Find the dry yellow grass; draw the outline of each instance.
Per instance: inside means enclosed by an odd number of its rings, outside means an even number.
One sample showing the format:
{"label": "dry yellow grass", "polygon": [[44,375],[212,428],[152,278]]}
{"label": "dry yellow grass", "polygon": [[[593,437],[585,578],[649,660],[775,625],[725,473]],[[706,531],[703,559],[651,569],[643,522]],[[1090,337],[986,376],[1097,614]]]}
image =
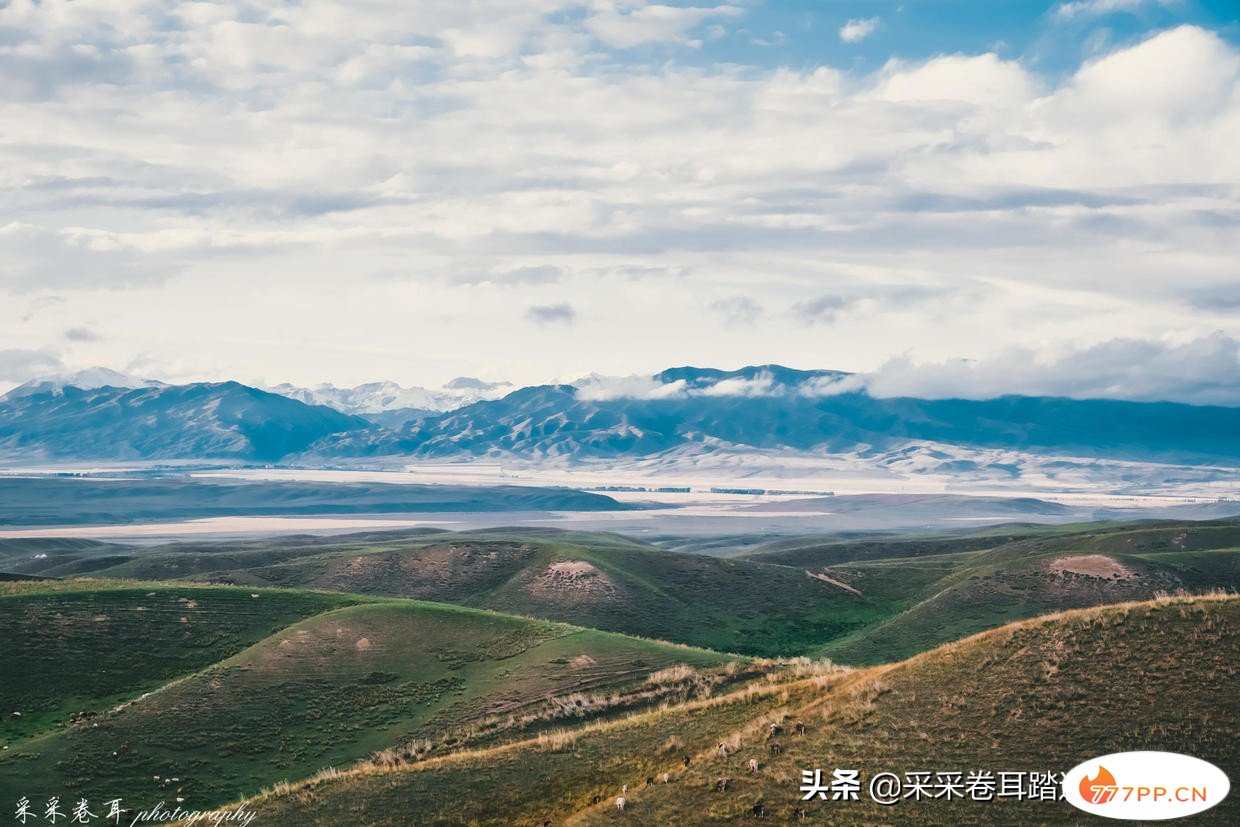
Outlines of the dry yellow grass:
{"label": "dry yellow grass", "polygon": [[[534,785],[551,770],[588,759],[594,768],[615,766],[632,779],[624,821],[631,824],[724,823],[750,819],[756,801],[777,819],[793,818],[799,771],[806,766],[895,766],[1030,768],[1140,743],[1192,751],[1220,761],[1230,754],[1238,733],[1237,712],[1229,700],[1240,665],[1235,649],[1238,599],[1235,595],[1161,595],[1157,600],[1057,613],[984,632],[896,664],[849,670],[787,662],[781,681],[756,683],[736,692],[482,750],[467,750],[402,767],[358,766],[326,779],[311,779],[248,801],[251,808],[327,825],[350,797],[399,795],[401,789],[449,789],[472,778],[496,780],[498,767],[520,767]],[[553,813],[556,823],[600,824],[618,819],[604,783],[598,804],[589,803],[599,780],[588,773],[554,790],[489,789],[496,808],[490,817],[470,816],[481,822],[533,821]],[[883,811],[858,807],[842,823],[1000,824],[1072,818],[1061,810],[1024,810],[1007,806]],[[1166,640],[1176,641],[1197,672],[1150,660],[1146,674],[1126,670],[1129,652],[1163,652]],[[1097,708],[1074,694],[1094,684],[1108,687],[1115,699]],[[1171,714],[1155,714],[1165,692],[1183,692],[1186,686],[1197,693],[1192,702],[1181,700]],[[641,774],[661,776],[659,765],[673,772],[672,784],[641,788]],[[779,756],[769,753],[771,723],[781,726]],[[713,783],[722,774],[730,780],[729,794],[716,794]],[[750,757],[760,757],[761,771],[750,774],[745,767]],[[441,816],[426,810],[419,823],[441,823]],[[1205,822],[1235,815],[1220,806]],[[691,765],[681,770],[677,758],[689,749]],[[809,726],[804,738],[792,732],[797,720]],[[811,819],[839,820],[820,810]],[[695,719],[694,741],[686,738]],[[1101,661],[1107,653],[1121,660]]]}

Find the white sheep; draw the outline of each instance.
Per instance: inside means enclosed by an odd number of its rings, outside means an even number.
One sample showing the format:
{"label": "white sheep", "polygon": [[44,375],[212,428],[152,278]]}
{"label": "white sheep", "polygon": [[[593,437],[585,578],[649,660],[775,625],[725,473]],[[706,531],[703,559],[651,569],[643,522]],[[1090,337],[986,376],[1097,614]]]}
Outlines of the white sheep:
{"label": "white sheep", "polygon": [[623,796],[618,796],[615,802],[616,810],[622,812],[625,808],[626,802],[626,798]]}

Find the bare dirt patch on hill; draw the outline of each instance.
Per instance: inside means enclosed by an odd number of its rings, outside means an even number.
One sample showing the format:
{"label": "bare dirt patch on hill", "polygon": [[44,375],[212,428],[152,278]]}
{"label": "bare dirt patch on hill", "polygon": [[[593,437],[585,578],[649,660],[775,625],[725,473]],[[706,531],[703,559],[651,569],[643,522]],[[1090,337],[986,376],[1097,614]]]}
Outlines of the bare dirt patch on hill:
{"label": "bare dirt patch on hill", "polygon": [[618,591],[614,580],[591,563],[584,561],[560,561],[549,565],[545,570],[525,585],[525,591],[538,598],[554,598],[573,601],[612,601],[616,599]]}
{"label": "bare dirt patch on hill", "polygon": [[1074,574],[1106,579],[1128,579],[1136,576],[1134,572],[1126,566],[1112,558],[1105,555],[1093,554],[1058,558],[1052,561],[1049,569],[1056,574]]}

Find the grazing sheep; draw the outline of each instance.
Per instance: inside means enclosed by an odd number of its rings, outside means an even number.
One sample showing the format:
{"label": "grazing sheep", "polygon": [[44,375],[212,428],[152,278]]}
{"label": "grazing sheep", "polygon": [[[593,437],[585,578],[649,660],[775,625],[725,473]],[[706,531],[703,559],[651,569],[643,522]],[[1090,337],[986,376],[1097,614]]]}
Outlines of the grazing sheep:
{"label": "grazing sheep", "polygon": [[683,767],[689,767],[691,763],[691,758],[688,754],[683,757]]}
{"label": "grazing sheep", "polygon": [[619,796],[615,801],[615,806],[618,811],[624,811],[626,803],[626,798],[623,796]]}
{"label": "grazing sheep", "polygon": [[650,787],[654,785],[654,777],[649,775],[646,779],[645,786]]}
{"label": "grazing sheep", "polygon": [[806,726],[803,722],[798,720],[795,725],[796,732],[800,736],[804,736],[807,730]]}
{"label": "grazing sheep", "polygon": [[782,727],[778,723],[772,722],[770,725],[770,730],[769,737],[774,738],[783,731]]}
{"label": "grazing sheep", "polygon": [[628,790],[628,786],[629,785],[626,784],[622,785],[622,795],[627,795]]}
{"label": "grazing sheep", "polygon": [[760,800],[754,804],[751,811],[752,815],[756,818],[764,818],[766,814],[765,806],[763,801]]}
{"label": "grazing sheep", "polygon": [[667,784],[670,780],[670,773],[665,771],[662,775],[662,783]]}
{"label": "grazing sheep", "polygon": [[716,782],[716,790],[721,793],[727,792],[729,782],[727,778],[719,776]]}
{"label": "grazing sheep", "polygon": [[780,755],[783,751],[783,747],[778,743],[772,743],[770,746],[770,751],[772,755]]}
{"label": "grazing sheep", "polygon": [[729,753],[729,745],[725,742],[721,742],[717,748],[720,753],[725,756]]}
{"label": "grazing sheep", "polygon": [[755,758],[751,758],[748,762],[748,770],[752,773],[756,773],[759,769],[759,761]]}

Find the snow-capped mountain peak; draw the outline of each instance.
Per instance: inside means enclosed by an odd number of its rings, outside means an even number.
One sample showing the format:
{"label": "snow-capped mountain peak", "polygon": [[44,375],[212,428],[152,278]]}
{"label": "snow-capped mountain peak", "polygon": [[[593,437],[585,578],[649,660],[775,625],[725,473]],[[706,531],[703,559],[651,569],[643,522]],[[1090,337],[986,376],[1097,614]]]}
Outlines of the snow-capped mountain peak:
{"label": "snow-capped mountain peak", "polygon": [[479,401],[499,398],[511,390],[512,384],[505,382],[489,382],[469,377],[459,377],[436,389],[403,386],[393,381],[379,381],[343,388],[327,383],[307,388],[285,383],[268,387],[269,391],[310,404],[324,405],[346,413],[363,415],[408,410],[428,411],[437,413],[451,411]]}
{"label": "snow-capped mountain peak", "polygon": [[40,377],[13,388],[5,397],[14,399],[34,394],[60,391],[69,387],[85,390],[91,390],[107,387],[129,389],[166,386],[164,383],[123,373],[105,367],[95,366],[71,372]]}

